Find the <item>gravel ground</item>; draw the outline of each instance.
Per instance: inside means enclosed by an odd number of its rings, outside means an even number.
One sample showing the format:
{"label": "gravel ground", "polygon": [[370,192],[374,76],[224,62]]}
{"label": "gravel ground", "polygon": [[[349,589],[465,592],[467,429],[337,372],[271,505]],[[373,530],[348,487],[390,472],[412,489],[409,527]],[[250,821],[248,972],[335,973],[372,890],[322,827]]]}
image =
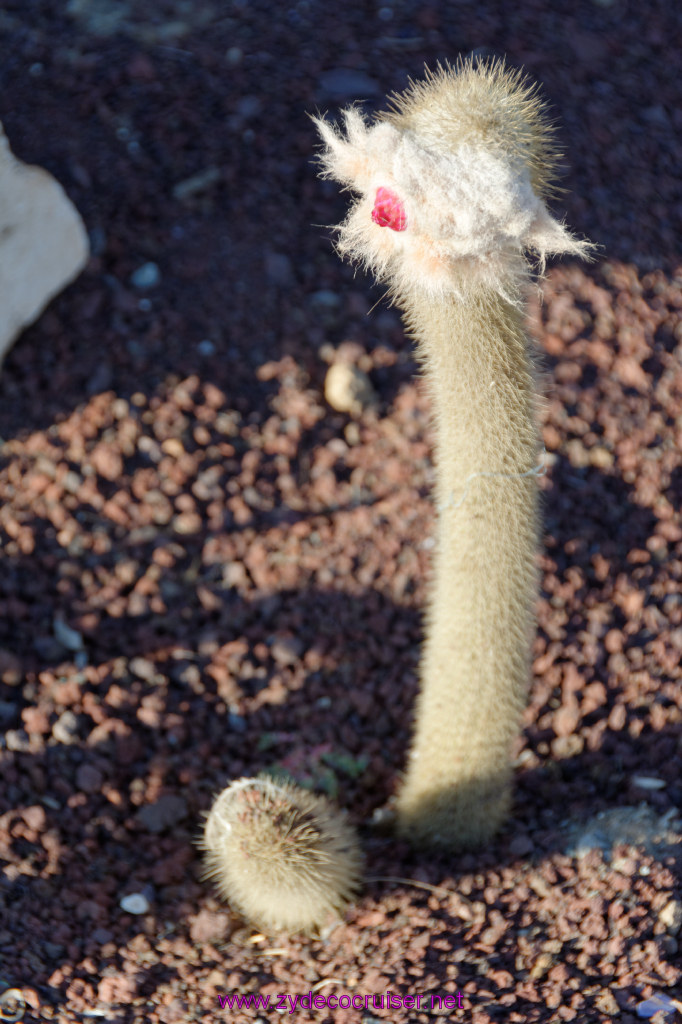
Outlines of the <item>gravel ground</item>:
{"label": "gravel ground", "polygon": [[[682,997],[681,779],[682,445],[682,80],[678,72],[682,13],[670,0],[555,3],[494,0],[330,4],[307,0],[277,10],[263,0],[205,2],[8,0],[0,11],[0,117],[17,156],[45,166],[61,181],[85,218],[94,253],[86,271],[17,343],[0,374],[0,719],[2,723],[0,814],[0,979],[0,1019],[130,1022],[296,1020],[421,1023],[440,1015],[473,1022],[636,1021],[638,1004],[655,993]],[[559,122],[568,167],[555,209],[602,248],[595,264],[551,266],[529,318],[546,369],[544,530],[533,685],[517,755],[517,798],[513,819],[489,849],[455,857],[418,854],[378,830],[375,815],[394,791],[409,739],[432,525],[429,405],[396,312],[332,253],[326,225],[339,221],[347,200],[310,163],[317,140],[307,114],[363,98],[371,110],[424,66],[471,51],[505,55],[541,81]],[[213,794],[231,778],[275,767],[336,797],[362,831],[369,881],[344,921],[314,940],[253,934],[204,885],[194,841]],[[353,416],[332,410],[324,398],[325,373],[340,359],[369,374],[375,397]],[[361,997],[363,1009],[275,1008],[277,995]],[[271,996],[270,1009],[222,1010],[219,999],[239,994]],[[390,990],[398,998],[421,996],[421,1007],[372,1005]]]}

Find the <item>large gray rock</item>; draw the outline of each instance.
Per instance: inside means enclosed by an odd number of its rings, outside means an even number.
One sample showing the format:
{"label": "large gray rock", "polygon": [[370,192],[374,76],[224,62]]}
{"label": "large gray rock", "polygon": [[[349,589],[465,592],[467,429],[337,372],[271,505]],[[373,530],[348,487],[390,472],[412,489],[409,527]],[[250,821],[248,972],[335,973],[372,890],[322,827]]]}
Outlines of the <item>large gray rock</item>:
{"label": "large gray rock", "polygon": [[24,164],[13,155],[0,123],[0,366],[6,352],[22,329],[35,321],[50,300],[83,269],[89,254],[88,238],[81,218],[57,181],[44,169]]}

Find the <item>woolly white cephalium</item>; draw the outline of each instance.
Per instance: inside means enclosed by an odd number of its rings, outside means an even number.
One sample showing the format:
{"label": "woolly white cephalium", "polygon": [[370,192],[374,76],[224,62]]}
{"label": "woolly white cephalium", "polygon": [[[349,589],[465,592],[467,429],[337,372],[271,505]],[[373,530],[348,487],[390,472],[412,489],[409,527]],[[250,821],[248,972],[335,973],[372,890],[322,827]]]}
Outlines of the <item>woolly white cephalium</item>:
{"label": "woolly white cephalium", "polygon": [[389,282],[394,296],[407,296],[415,287],[438,294],[461,293],[472,287],[489,288],[511,301],[528,267],[524,254],[532,254],[542,267],[547,256],[560,253],[584,255],[587,247],[551,216],[544,203],[557,157],[550,144],[551,131],[536,91],[519,73],[507,70],[501,62],[475,65],[469,60],[454,68],[441,68],[393,99],[393,108],[368,125],[356,107],[343,112],[345,133],[322,118],[315,119],[325,147],[321,155],[323,174],[348,186],[358,197],[339,229],[337,246],[341,254],[360,261],[380,280]]}

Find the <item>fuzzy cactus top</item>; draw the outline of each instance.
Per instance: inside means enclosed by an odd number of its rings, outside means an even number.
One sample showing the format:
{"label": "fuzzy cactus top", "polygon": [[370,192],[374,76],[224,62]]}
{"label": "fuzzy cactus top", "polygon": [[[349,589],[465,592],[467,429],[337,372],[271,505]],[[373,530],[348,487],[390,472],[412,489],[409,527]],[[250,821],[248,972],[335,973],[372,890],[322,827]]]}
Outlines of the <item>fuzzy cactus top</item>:
{"label": "fuzzy cactus top", "polygon": [[418,288],[441,295],[483,286],[514,302],[519,282],[527,267],[523,253],[535,254],[541,264],[548,255],[560,253],[584,254],[586,246],[550,215],[544,203],[557,159],[541,100],[520,73],[508,71],[501,62],[477,66],[464,61],[454,70],[442,67],[393,100],[393,108],[368,125],[357,107],[343,112],[345,133],[321,118],[315,119],[325,147],[321,157],[324,175],[347,185],[358,196],[339,231],[338,246],[341,254],[361,261],[378,279],[390,282],[393,293],[404,296]]}

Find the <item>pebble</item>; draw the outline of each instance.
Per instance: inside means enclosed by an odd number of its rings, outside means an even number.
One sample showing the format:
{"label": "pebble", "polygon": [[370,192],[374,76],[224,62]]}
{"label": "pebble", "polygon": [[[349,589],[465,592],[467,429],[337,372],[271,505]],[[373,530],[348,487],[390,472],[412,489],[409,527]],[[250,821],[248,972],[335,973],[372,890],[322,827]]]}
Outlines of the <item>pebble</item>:
{"label": "pebble", "polygon": [[53,624],[53,631],[56,639],[63,647],[70,651],[80,651],[83,647],[83,638],[80,632],[68,626],[62,619],[55,617]]}
{"label": "pebble", "polygon": [[78,719],[74,712],[66,709],[59,717],[52,727],[52,735],[57,742],[67,745],[74,743],[77,739],[78,727]]}
{"label": "pebble", "polygon": [[198,533],[201,530],[203,523],[201,516],[195,512],[188,511],[180,513],[173,518],[172,525],[175,532],[181,535],[190,535]]}
{"label": "pebble", "polygon": [[[219,168],[214,166],[209,166],[203,170],[177,183],[173,189],[173,197],[181,201],[185,200],[197,194],[205,191],[220,180],[221,176],[221,172]],[[150,266],[156,266],[154,263]]]}
{"label": "pebble", "polygon": [[39,832],[44,830],[46,822],[46,816],[44,808],[39,805],[33,805],[22,810],[22,817],[28,827],[34,831]]}
{"label": "pebble", "polygon": [[670,1016],[676,1013],[676,1007],[669,997],[663,993],[654,993],[651,997],[637,1004],[636,1009],[637,1016],[644,1019],[648,1019],[653,1017],[657,1014],[665,1020]]}
{"label": "pebble", "polygon": [[666,784],[665,781],[655,777],[643,776],[633,776],[632,780],[633,784],[639,788],[649,790],[656,790],[665,788]]}
{"label": "pebble", "polygon": [[133,658],[129,663],[129,667],[132,673],[145,682],[153,682],[156,675],[156,666],[149,660],[139,656]]}
{"label": "pebble", "polygon": [[372,406],[376,403],[377,397],[369,378],[361,369],[345,363],[335,363],[328,370],[325,378],[324,391],[326,401],[334,410],[359,415],[363,410]]}
{"label": "pebble", "polygon": [[17,988],[6,988],[0,995],[0,1020],[13,1022],[20,1021],[23,1017],[26,1005],[22,989]]}
{"label": "pebble", "polygon": [[584,745],[584,740],[582,736],[574,733],[574,734],[559,736],[551,742],[551,749],[553,757],[558,760],[574,757],[583,751]]}
{"label": "pebble", "polygon": [[189,918],[190,936],[193,942],[208,943],[214,943],[225,938],[229,930],[230,924],[230,915],[223,912],[215,913],[205,909],[200,911],[195,915]]}
{"label": "pebble", "polygon": [[159,833],[176,825],[187,816],[187,806],[183,797],[173,794],[162,794],[155,803],[145,805],[138,811],[137,818],[151,833]]}
{"label": "pebble", "polygon": [[682,901],[675,899],[671,899],[662,909],[658,915],[658,919],[672,935],[676,935],[682,927]]}
{"label": "pebble", "polygon": [[12,729],[5,732],[5,744],[7,749],[11,751],[22,752],[27,752],[30,748],[30,739],[27,733],[22,729]]}
{"label": "pebble", "polygon": [[27,1005],[31,1007],[32,1010],[40,1010],[40,996],[38,992],[35,988],[24,985],[22,988],[22,993]]}
{"label": "pebble", "polygon": [[135,915],[141,915],[147,913],[150,908],[149,900],[141,893],[133,893],[123,897],[120,901],[119,906],[127,913]]}
{"label": "pebble", "polygon": [[132,286],[138,290],[147,290],[155,287],[161,282],[161,273],[157,263],[149,261],[143,264],[132,273],[130,279]]}
{"label": "pebble", "polygon": [[321,289],[310,294],[309,303],[311,306],[320,310],[336,310],[341,304],[341,298],[339,294],[329,289]]}
{"label": "pebble", "polygon": [[87,764],[83,764],[79,766],[76,775],[76,784],[79,789],[86,793],[92,794],[100,792],[104,778],[101,772],[94,766]]}
{"label": "pebble", "polygon": [[275,638],[272,643],[270,649],[271,654],[276,663],[283,667],[295,665],[299,660],[303,652],[304,646],[301,640],[297,638],[284,636]]}
{"label": "pebble", "polygon": [[62,481],[62,485],[67,492],[74,494],[76,494],[82,485],[84,478],[79,474],[72,470],[69,470],[65,475]]}
{"label": "pebble", "polygon": [[637,863],[633,858],[629,857],[620,856],[613,859],[611,866],[612,870],[617,872],[627,877],[634,875],[637,869]]}
{"label": "pebble", "polygon": [[553,727],[557,737],[567,737],[574,732],[580,720],[581,716],[578,702],[574,699],[570,701],[565,701],[562,705],[555,713],[553,719]]}
{"label": "pebble", "polygon": [[30,706],[23,709],[21,715],[26,732],[30,736],[50,734],[51,729],[49,717],[45,710],[34,706]]}
{"label": "pebble", "polygon": [[595,1000],[596,1007],[603,1013],[609,1016],[619,1016],[621,1011],[619,1005],[610,989],[603,989],[599,994]]}

